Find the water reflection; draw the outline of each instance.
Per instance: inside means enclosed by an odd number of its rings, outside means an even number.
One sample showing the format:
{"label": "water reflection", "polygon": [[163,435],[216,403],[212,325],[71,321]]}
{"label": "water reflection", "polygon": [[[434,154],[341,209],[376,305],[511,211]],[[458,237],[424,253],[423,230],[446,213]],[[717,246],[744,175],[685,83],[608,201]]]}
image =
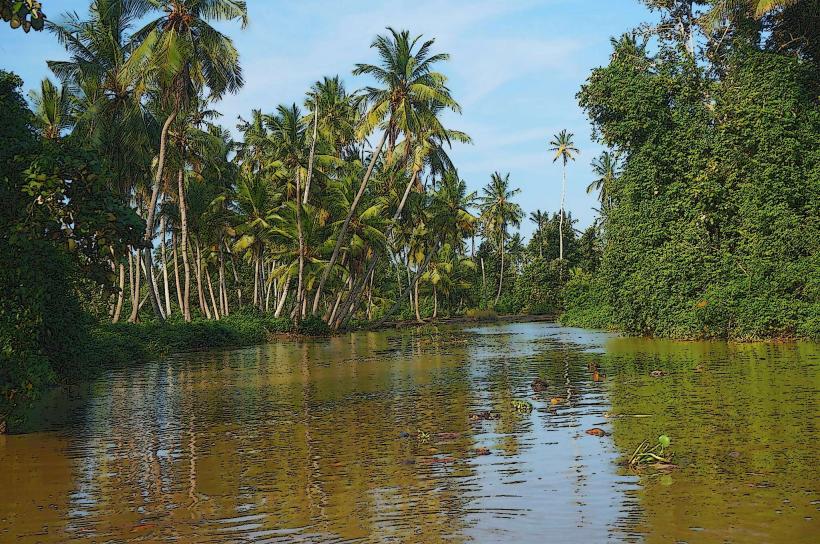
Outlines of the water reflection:
{"label": "water reflection", "polygon": [[[812,469],[820,459],[812,442],[817,436],[820,364],[817,345],[730,345],[719,343],[678,343],[618,338],[541,323],[402,333],[362,333],[320,341],[282,342],[251,349],[181,356],[153,365],[116,371],[71,398],[57,398],[41,406],[34,420],[54,430],[0,438],[0,541],[37,542],[91,541],[274,542],[579,542],[713,542],[736,541],[809,542],[817,526],[818,491]],[[665,432],[672,436],[680,470],[668,476],[636,475],[618,465],[637,443]],[[532,413],[515,413],[510,403],[515,398],[528,398],[535,408]],[[497,411],[500,419],[471,421],[471,413]],[[534,393],[529,385],[536,376],[546,381],[548,390]],[[602,438],[583,433],[593,426],[612,434]],[[48,413],[68,413],[67,420],[51,422]],[[661,379],[648,376],[656,368],[667,372]]]}

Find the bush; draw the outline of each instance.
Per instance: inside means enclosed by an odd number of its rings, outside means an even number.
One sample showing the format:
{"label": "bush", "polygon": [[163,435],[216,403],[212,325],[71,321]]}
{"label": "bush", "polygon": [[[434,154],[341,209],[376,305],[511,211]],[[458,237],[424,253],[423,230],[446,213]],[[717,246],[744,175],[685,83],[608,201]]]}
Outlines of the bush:
{"label": "bush", "polygon": [[331,332],[329,327],[319,316],[306,316],[299,324],[294,331],[299,334],[307,336],[328,336]]}
{"label": "bush", "polygon": [[598,280],[589,273],[578,269],[570,272],[570,278],[564,286],[563,297],[564,312],[559,319],[562,325],[579,327],[603,329],[610,328],[612,324],[612,310],[606,299],[603,287]]}
{"label": "bush", "polygon": [[472,308],[466,310],[464,314],[466,318],[471,319],[477,321],[494,321],[498,319],[498,315],[495,310],[491,309],[482,309]]}

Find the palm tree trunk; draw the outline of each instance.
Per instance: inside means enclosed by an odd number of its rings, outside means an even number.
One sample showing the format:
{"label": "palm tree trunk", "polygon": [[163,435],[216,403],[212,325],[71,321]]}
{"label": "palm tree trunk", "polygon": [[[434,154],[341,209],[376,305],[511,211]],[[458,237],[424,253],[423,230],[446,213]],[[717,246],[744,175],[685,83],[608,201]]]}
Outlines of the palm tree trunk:
{"label": "palm tree trunk", "polygon": [[432,318],[435,319],[437,318],[438,309],[437,292],[435,285],[433,285],[433,297],[434,305]]}
{"label": "palm tree trunk", "polygon": [[339,231],[331,258],[320,279],[313,302],[312,313],[315,315],[317,311],[322,291],[329,276],[330,272],[338,259],[350,223],[360,200],[365,190],[373,171],[375,165],[385,143],[387,136],[387,131],[385,130],[377,147],[372,155],[364,177],[351,205],[350,209]]}
{"label": "palm tree trunk", "polygon": [[282,281],[283,285],[282,292],[279,302],[274,314],[276,318],[280,317],[285,305],[289,288],[290,278],[286,278]]}
{"label": "palm tree trunk", "polygon": [[225,272],[225,264],[222,239],[218,245],[219,263],[219,287],[220,306],[223,316],[227,316],[229,313]]}
{"label": "palm tree trunk", "polygon": [[500,298],[501,293],[503,284],[504,272],[504,259],[505,255],[504,248],[504,235],[505,225],[502,225],[501,239],[500,246],[500,269],[499,284],[497,293],[495,299],[495,305],[497,305]]}
{"label": "palm tree trunk", "polygon": [[316,110],[314,114],[313,132],[309,156],[307,178],[304,191],[303,204],[307,204],[308,202],[309,194],[313,171],[315,154],[315,148],[317,135],[319,111],[318,100],[316,106]]}
{"label": "palm tree trunk", "polygon": [[234,279],[238,302],[239,307],[241,308],[243,303],[242,300],[242,292],[240,279],[238,273],[236,266],[236,262],[234,254],[230,250],[227,240],[225,244],[227,250],[231,261],[231,267]]}
{"label": "palm tree trunk", "polygon": [[178,187],[178,202],[181,224],[181,250],[183,262],[184,275],[183,279],[184,283],[183,294],[183,307],[182,309],[185,322],[191,322],[190,301],[190,285],[191,281],[190,274],[190,266],[188,249],[189,241],[188,230],[187,207],[185,195],[184,176],[183,168],[179,168],[177,181]]}
{"label": "palm tree trunk", "polygon": [[165,309],[165,313],[166,317],[171,315],[171,305],[168,272],[168,262],[166,253],[167,233],[167,218],[164,214],[160,220],[161,242],[161,257],[163,262],[162,269],[164,287]]}
{"label": "palm tree trunk", "polygon": [[296,186],[296,213],[297,225],[298,247],[298,279],[297,286],[295,322],[298,324],[302,316],[302,303],[304,295],[304,256],[305,250],[302,219],[301,182],[301,177],[297,169],[295,178]]}
{"label": "palm tree trunk", "polygon": [[195,261],[196,266],[195,269],[195,275],[197,286],[197,290],[198,300],[201,312],[205,315],[207,319],[211,319],[211,314],[204,294],[202,272],[202,268],[201,253],[198,241],[194,241]]}
{"label": "palm tree trunk", "polygon": [[564,160],[562,179],[561,206],[560,204],[559,232],[559,260],[563,261],[563,251],[564,247],[563,242],[563,232],[564,210],[565,195],[566,181],[566,160]]}
{"label": "palm tree trunk", "polygon": [[481,256],[480,260],[482,275],[482,290],[486,290],[486,279],[485,264],[483,256],[482,258]]}
{"label": "palm tree trunk", "polygon": [[[139,263],[140,261],[139,250],[137,249],[133,260],[134,270],[132,289],[132,305],[131,314],[128,320],[131,323],[136,323],[140,307],[139,301],[140,295],[140,285],[141,271]],[[129,254],[129,264],[132,260]]]}
{"label": "palm tree trunk", "polygon": [[211,277],[209,271],[207,264],[206,263],[205,267],[205,273],[206,285],[207,285],[211,303],[213,308],[213,315],[217,321],[220,319],[220,315],[214,294]]}
{"label": "palm tree trunk", "polygon": [[178,252],[177,248],[178,242],[176,233],[172,231],[172,253],[174,265],[175,288],[177,296],[177,300],[180,311],[184,313],[184,309],[182,289],[182,285],[180,282],[179,265]]}
{"label": "palm tree trunk", "polygon": [[417,322],[421,323],[423,320],[421,319],[419,307],[419,289],[418,282],[414,282],[415,302],[415,313]]}
{"label": "palm tree trunk", "polygon": [[153,281],[153,277],[151,273],[152,267],[151,241],[153,237],[154,221],[156,208],[165,167],[167,140],[170,127],[178,114],[175,109],[168,117],[163,125],[160,135],[160,146],[153,188],[147,212],[144,240],[147,246],[144,251],[144,255],[145,267],[148,272],[146,278],[149,294],[154,311],[157,317],[162,321],[164,320],[163,312],[159,304],[158,295]]}

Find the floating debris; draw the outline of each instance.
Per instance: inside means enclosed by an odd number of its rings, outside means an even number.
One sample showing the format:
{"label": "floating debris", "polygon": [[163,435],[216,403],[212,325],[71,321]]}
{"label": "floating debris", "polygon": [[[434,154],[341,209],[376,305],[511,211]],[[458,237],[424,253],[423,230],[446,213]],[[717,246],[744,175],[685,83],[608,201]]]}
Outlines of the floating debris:
{"label": "floating debris", "polygon": [[462,435],[461,434],[457,432],[441,432],[443,433],[438,433],[437,432],[436,437],[441,440],[453,440],[458,438]]}
{"label": "floating debris", "polygon": [[585,432],[586,434],[594,436],[601,437],[607,436],[607,432],[600,428],[595,427],[593,428],[587,429]]}
{"label": "floating debris", "polygon": [[550,399],[550,404],[554,406],[564,402],[564,399],[563,399],[559,397],[554,397]]}
{"label": "floating debris", "polygon": [[667,454],[665,450],[671,445],[671,439],[666,435],[659,436],[655,445],[650,448],[648,441],[644,440],[635,450],[629,460],[628,464],[631,468],[636,469],[643,467],[648,467],[663,470],[677,468],[677,466],[671,463],[672,454]]}
{"label": "floating debris", "polygon": [[519,399],[513,399],[512,404],[513,410],[520,413],[528,413],[532,411],[533,407],[528,401]]}
{"label": "floating debris", "polygon": [[475,454],[481,456],[490,455],[491,453],[490,449],[486,447],[479,447],[474,450]]}
{"label": "floating debris", "polygon": [[532,389],[536,392],[542,392],[548,390],[548,383],[541,378],[535,378],[531,384]]}
{"label": "floating debris", "polygon": [[484,411],[480,412],[471,413],[468,418],[471,421],[494,420],[498,420],[502,417],[499,412]]}

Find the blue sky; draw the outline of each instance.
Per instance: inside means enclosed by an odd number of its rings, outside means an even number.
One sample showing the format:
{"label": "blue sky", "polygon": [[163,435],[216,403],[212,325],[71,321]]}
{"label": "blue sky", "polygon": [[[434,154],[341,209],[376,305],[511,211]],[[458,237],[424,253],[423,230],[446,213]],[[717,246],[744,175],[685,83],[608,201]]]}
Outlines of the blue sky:
{"label": "blue sky", "polygon": [[[248,0],[251,23],[243,32],[238,25],[219,25],[237,42],[247,83],[237,95],[225,98],[216,106],[224,115],[219,122],[234,129],[237,115],[247,116],[252,107],[272,111],[279,103],[301,103],[308,86],[325,75],[342,75],[351,90],[365,83],[350,74],[355,63],[377,60],[368,45],[387,25],[436,38],[436,50],[450,53],[452,59],[440,68],[449,78],[450,88],[463,107],[462,116],[452,115],[445,120],[448,126],[466,131],[473,137],[474,145],[455,147],[451,154],[462,176],[473,190],[480,190],[493,171],[510,172],[513,184],[522,189],[518,199],[527,214],[536,209],[557,211],[560,204],[561,171],[546,150],[549,137],[564,128],[574,133],[581,155],[569,168],[567,206],[583,228],[595,218],[596,197],[584,193],[593,176],[589,163],[602,149],[590,140],[591,125],[576,103],[575,95],[592,68],[606,63],[610,52],[609,39],[652,18],[639,0],[397,0],[385,3],[372,0]],[[23,76],[28,91],[49,73],[44,60],[65,58],[65,53],[51,34],[14,31],[0,24],[0,67]],[[85,12],[89,0],[45,0],[46,14],[56,22],[66,10]],[[521,232],[529,236],[533,226],[525,220]]]}

